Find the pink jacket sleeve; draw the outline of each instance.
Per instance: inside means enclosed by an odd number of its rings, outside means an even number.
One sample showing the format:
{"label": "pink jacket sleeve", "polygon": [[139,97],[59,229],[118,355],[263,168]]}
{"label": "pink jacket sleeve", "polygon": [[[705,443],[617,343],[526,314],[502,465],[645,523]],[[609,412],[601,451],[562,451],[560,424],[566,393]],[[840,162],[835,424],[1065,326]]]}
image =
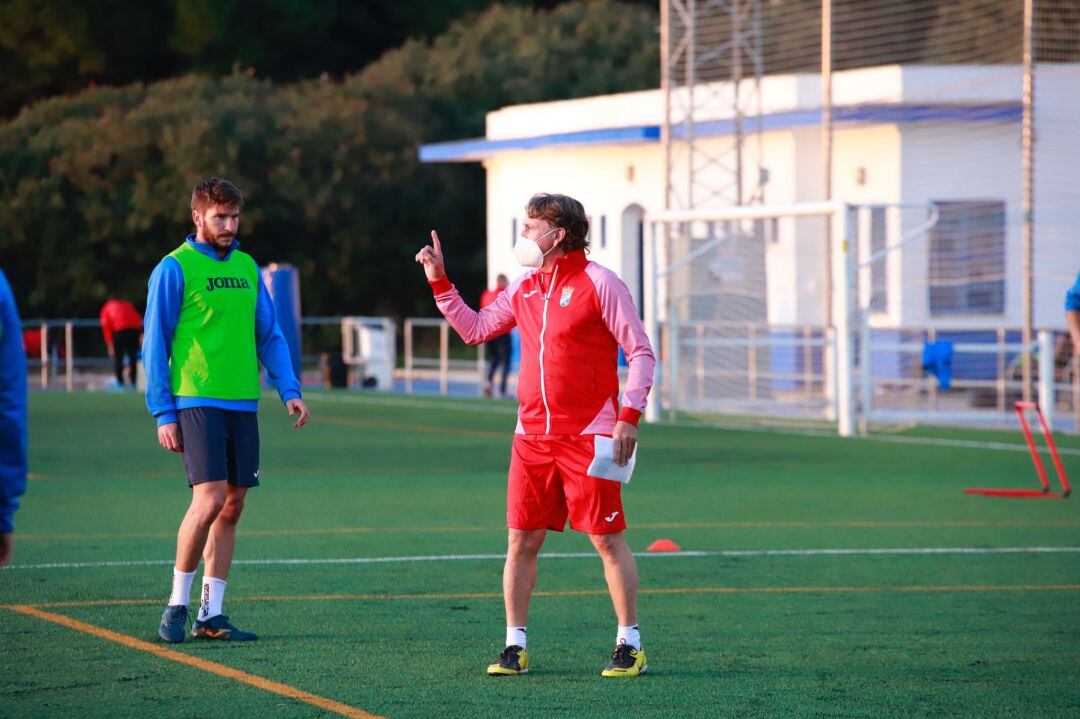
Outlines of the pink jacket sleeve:
{"label": "pink jacket sleeve", "polygon": [[586,269],[595,286],[603,320],[623,351],[629,367],[629,373],[623,394],[619,420],[636,424],[647,403],[647,397],[652,385],[655,366],[655,359],[652,348],[627,286],[615,273],[594,263],[590,263]]}
{"label": "pink jacket sleeve", "polygon": [[489,305],[478,312],[469,307],[461,297],[457,290],[446,277],[430,283],[439,309],[450,324],[466,343],[470,345],[480,344],[513,328],[516,324],[510,298],[520,284],[520,278],[516,280]]}

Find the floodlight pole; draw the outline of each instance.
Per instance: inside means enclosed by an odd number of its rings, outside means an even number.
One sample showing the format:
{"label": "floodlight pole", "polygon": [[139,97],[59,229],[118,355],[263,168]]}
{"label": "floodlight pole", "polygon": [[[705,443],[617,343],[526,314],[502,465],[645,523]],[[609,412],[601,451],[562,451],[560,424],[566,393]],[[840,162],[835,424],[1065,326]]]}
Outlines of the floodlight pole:
{"label": "floodlight pole", "polygon": [[[832,100],[832,0],[822,0],[821,33],[821,84],[822,88],[821,127],[822,198],[826,202],[832,202],[832,165],[833,143]],[[834,264],[837,246],[834,241],[834,218],[830,215],[824,218],[823,318],[822,324],[825,328],[836,327],[834,315]],[[839,409],[836,401],[838,389],[836,384],[838,363],[836,346],[828,343],[823,354],[823,362],[825,393],[831,400],[826,409],[826,417],[831,420],[838,420]]]}
{"label": "floodlight pole", "polygon": [[1034,320],[1033,313],[1034,302],[1033,293],[1033,106],[1034,82],[1033,70],[1034,32],[1034,0],[1024,0],[1022,131],[1022,266],[1023,277],[1022,281],[1023,315],[1022,340],[1023,347],[1022,362],[1022,395],[1024,403],[1032,400],[1032,349]]}
{"label": "floodlight pole", "polygon": [[[833,138],[832,101],[832,23],[831,0],[822,0],[821,61],[822,108],[821,113],[822,186],[823,200],[827,202],[832,201],[832,172]],[[826,260],[824,280],[824,311],[825,325],[832,319],[833,281],[831,262]],[[828,216],[826,220],[825,238],[826,248],[825,257],[831,259],[833,254],[832,217]]]}

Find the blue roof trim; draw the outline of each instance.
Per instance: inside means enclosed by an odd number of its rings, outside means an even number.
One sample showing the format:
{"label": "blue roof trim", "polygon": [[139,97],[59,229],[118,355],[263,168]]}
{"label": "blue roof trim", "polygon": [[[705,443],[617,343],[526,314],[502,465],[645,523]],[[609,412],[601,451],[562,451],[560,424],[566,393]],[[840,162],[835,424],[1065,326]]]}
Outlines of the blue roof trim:
{"label": "blue roof trim", "polygon": [[[645,125],[632,127],[600,129],[503,140],[489,140],[482,138],[421,145],[418,157],[422,163],[479,161],[486,157],[503,152],[530,150],[559,146],[652,143],[660,140],[660,125]],[[973,104],[869,104],[837,106],[833,112],[834,122],[875,124],[937,121],[966,122],[1012,122],[1021,120],[1022,108],[1019,102]],[[761,116],[762,131],[773,131],[821,124],[822,114],[820,108],[775,113]],[[695,124],[696,134],[701,137],[734,135],[734,121],[725,119]],[[752,132],[757,130],[755,121],[745,122],[744,131]],[[676,127],[675,136],[683,136]]]}
{"label": "blue roof trim", "polygon": [[422,145],[419,152],[420,162],[476,161],[495,153],[519,150],[529,150],[555,146],[571,145],[624,144],[660,141],[660,128],[656,125],[589,130],[532,137],[501,140],[488,140],[484,138]]}

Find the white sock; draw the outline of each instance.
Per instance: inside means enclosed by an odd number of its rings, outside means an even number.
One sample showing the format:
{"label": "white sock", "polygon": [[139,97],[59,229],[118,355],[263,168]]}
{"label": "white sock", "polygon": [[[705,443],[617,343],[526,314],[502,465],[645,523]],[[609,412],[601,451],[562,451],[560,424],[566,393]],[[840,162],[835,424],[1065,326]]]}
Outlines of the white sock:
{"label": "white sock", "polygon": [[171,595],[168,601],[168,606],[174,606],[181,605],[185,606],[189,605],[190,599],[190,590],[196,572],[182,572],[174,567]]}
{"label": "white sock", "polygon": [[519,627],[506,627],[506,642],[505,646],[511,646],[516,645],[526,649],[526,627],[523,626]]}
{"label": "white sock", "polygon": [[628,627],[618,626],[616,644],[627,644],[637,649],[641,650],[641,644],[639,628],[636,624]]}
{"label": "white sock", "polygon": [[222,608],[223,598],[227,582],[220,579],[204,575],[202,589],[202,598],[198,618],[199,621],[205,621],[222,613]]}

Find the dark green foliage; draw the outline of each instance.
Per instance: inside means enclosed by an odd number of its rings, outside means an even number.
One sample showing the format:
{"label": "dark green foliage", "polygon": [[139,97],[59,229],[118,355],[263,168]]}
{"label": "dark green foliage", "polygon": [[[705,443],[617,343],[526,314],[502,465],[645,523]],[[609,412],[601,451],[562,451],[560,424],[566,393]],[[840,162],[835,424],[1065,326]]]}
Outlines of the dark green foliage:
{"label": "dark green foliage", "polygon": [[[326,72],[335,77],[360,69],[410,38],[431,39],[445,30],[452,22],[493,5],[493,0],[215,0],[178,0],[150,2],[143,0],[0,0],[0,117],[11,116],[23,105],[50,95],[75,91],[93,84],[124,84],[136,81],[148,82],[193,72],[221,75],[240,68],[280,82],[316,77]],[[556,0],[533,2],[526,0],[500,0],[504,3],[549,8],[561,4]],[[626,0],[654,10],[656,0]]]}
{"label": "dark green foliage", "polygon": [[290,262],[301,268],[305,314],[402,314],[433,311],[412,257],[436,226],[454,249],[449,269],[467,297],[478,295],[483,282],[484,198],[483,171],[477,166],[421,166],[416,151],[422,142],[483,134],[484,113],[501,105],[650,87],[658,83],[656,16],[641,8],[597,2],[564,4],[549,12],[498,6],[453,25],[433,43],[411,40],[362,71],[339,82],[326,78],[283,85],[238,72],[219,79],[191,76],[149,84],[99,88],[35,104],[0,128],[0,260],[11,279],[24,316],[94,315],[106,294],[117,293],[142,302],[150,269],[190,231],[189,189],[206,175],[223,175],[240,186],[248,202],[241,220],[241,242],[261,262]]}

